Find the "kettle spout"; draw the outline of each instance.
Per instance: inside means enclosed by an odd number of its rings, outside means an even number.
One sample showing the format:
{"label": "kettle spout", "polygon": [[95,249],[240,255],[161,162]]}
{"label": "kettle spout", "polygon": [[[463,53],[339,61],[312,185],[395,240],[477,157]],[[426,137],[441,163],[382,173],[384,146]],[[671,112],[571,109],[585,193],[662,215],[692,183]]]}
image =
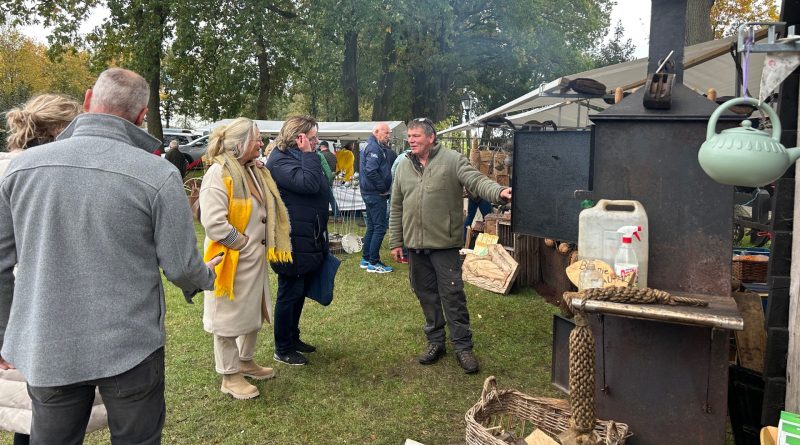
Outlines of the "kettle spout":
{"label": "kettle spout", "polygon": [[790,164],[788,165],[790,166],[796,162],[800,156],[800,147],[794,147],[796,148],[791,148],[786,150],[787,154],[789,157]]}

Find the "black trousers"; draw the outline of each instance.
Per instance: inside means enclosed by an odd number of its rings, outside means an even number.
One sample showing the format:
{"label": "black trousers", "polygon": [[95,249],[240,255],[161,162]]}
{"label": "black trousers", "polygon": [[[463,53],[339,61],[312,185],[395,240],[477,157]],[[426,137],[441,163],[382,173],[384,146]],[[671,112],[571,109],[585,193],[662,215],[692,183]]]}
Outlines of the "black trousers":
{"label": "black trousers", "polygon": [[274,313],[274,325],[275,351],[279,354],[286,354],[293,351],[300,340],[299,324],[305,301],[305,292],[306,284],[309,274],[294,276],[278,274],[278,290]]}
{"label": "black trousers", "polygon": [[164,397],[164,348],[159,348],[134,368],[116,376],[56,387],[36,387],[28,385],[28,392],[32,400],[31,445],[57,445],[82,444],[95,396],[95,387],[97,387],[107,410],[112,444],[160,444],[166,409]]}
{"label": "black trousers", "polygon": [[412,290],[416,295],[420,302],[426,322],[423,328],[429,343],[443,345],[445,341],[445,326],[447,324],[455,351],[472,350],[472,334],[462,278],[461,261],[457,248],[436,250],[421,250],[409,249],[409,276]]}

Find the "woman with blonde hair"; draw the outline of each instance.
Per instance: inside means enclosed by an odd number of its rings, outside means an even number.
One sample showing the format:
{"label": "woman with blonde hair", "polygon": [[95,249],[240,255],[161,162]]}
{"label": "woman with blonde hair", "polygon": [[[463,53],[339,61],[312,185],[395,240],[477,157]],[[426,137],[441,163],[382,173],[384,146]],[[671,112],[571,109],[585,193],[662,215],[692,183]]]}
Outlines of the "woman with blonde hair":
{"label": "woman with blonde hair", "polygon": [[[12,109],[5,113],[8,131],[6,142],[8,152],[0,152],[0,178],[4,173],[12,159],[23,153],[26,149],[51,142],[81,111],[81,104],[66,96],[58,94],[41,94],[30,99],[23,105]],[[18,445],[28,444],[32,416],[31,403],[25,379],[15,368],[5,370],[0,368],[0,429],[14,432],[13,444]],[[96,394],[86,432],[94,431],[107,426],[106,409],[100,397]]]}
{"label": "woman with blonde hair", "polygon": [[210,137],[207,158],[211,165],[203,178],[199,195],[201,222],[205,229],[205,258],[209,259],[222,254],[222,261],[216,268],[215,290],[205,292],[203,321],[205,330],[213,335],[213,345],[216,371],[223,375],[221,391],[238,399],[249,399],[259,395],[259,390],[246,381],[245,376],[261,381],[275,376],[273,369],[259,366],[253,361],[258,331],[264,321],[271,322],[272,314],[267,263],[292,263],[288,213],[269,171],[255,162],[263,143],[258,128],[252,120],[241,117],[224,126],[216,128]]}
{"label": "woman with blonde hair", "polygon": [[331,191],[323,171],[320,158],[315,152],[317,141],[317,123],[313,118],[306,116],[295,116],[286,120],[275,142],[275,149],[271,152],[266,164],[276,182],[282,198],[288,208],[291,224],[291,239],[294,263],[273,264],[272,268],[278,275],[278,288],[274,322],[275,352],[273,358],[277,361],[291,365],[306,365],[307,359],[302,353],[314,352],[317,348],[300,340],[299,323],[310,278],[319,270],[329,252],[327,228],[328,216],[328,206]]}
{"label": "woman with blonde hair", "polygon": [[23,105],[12,109],[5,113],[8,131],[8,135],[6,140],[7,152],[0,152],[0,175],[5,171],[10,160],[20,154],[26,149],[53,141],[56,137],[81,111],[81,105],[76,101],[64,95],[56,94],[41,94],[30,99]]}

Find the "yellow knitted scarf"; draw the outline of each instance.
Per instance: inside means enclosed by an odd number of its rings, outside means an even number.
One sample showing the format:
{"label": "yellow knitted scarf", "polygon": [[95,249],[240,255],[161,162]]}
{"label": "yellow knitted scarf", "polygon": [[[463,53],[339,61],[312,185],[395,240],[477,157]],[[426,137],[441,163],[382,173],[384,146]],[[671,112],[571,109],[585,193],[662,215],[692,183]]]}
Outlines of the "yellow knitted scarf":
{"label": "yellow knitted scarf", "polygon": [[[251,168],[262,192],[267,215],[266,239],[267,251],[265,261],[292,263],[290,228],[288,212],[280,196],[277,186],[266,168]],[[246,184],[246,169],[230,154],[226,152],[213,158],[212,162],[221,164],[223,168],[223,181],[228,193],[228,221],[240,233],[244,233],[252,210],[251,194]],[[211,241],[205,251],[204,260],[208,261],[221,252],[224,252],[223,260],[215,269],[217,275],[215,280],[214,295],[218,297],[226,296],[231,300],[235,299],[234,290],[234,283],[240,251],[231,249],[216,241]]]}

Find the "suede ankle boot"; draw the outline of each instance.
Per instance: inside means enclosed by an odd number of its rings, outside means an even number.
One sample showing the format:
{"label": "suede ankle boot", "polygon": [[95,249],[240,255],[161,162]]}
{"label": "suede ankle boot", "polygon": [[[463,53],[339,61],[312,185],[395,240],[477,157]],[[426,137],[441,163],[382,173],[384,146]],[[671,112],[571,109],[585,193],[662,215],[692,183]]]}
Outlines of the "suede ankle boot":
{"label": "suede ankle boot", "polygon": [[246,381],[241,373],[237,373],[235,374],[229,374],[223,375],[221,390],[224,394],[229,394],[236,399],[244,400],[245,399],[250,399],[256,397],[260,394],[257,388]]}
{"label": "suede ankle boot", "polygon": [[264,380],[273,378],[275,375],[273,368],[265,367],[260,366],[256,364],[254,360],[246,361],[240,361],[240,372],[243,376],[252,378],[258,380]]}

